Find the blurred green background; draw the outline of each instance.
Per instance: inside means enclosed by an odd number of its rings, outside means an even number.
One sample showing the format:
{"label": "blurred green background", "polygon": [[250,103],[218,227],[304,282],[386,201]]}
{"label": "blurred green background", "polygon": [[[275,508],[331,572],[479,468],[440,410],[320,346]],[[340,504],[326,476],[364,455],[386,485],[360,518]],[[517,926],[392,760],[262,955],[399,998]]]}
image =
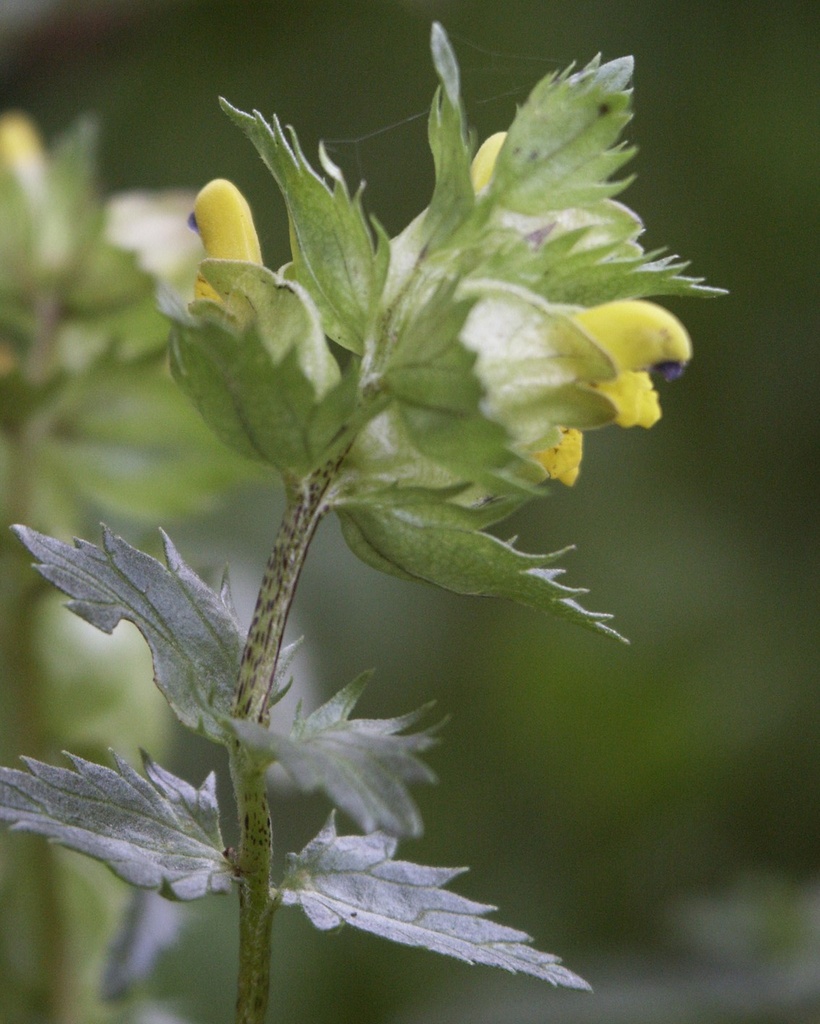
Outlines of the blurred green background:
{"label": "blurred green background", "polygon": [[[217,175],[236,179],[253,203],[268,264],[278,267],[289,254],[283,211],[271,180],[252,148],[218,111],[217,96],[293,123],[310,158],[322,137],[352,182],[366,179],[366,205],[393,234],[427,203],[432,177],[424,120],[435,83],[427,49],[430,21],[442,20],[460,54],[469,118],[481,137],[506,126],[536,79],[575,60],[635,54],[636,115],[627,136],[640,146],[626,200],[647,222],[646,247],[664,246],[692,260],[692,272],[730,290],[728,298],[675,304],[693,336],[697,356],[684,379],[663,394],[664,419],[651,433],[610,430],[589,438],[581,479],[573,490],[560,488],[508,524],[526,550],[552,550],[574,542],[567,581],[591,587],[588,606],[616,613],[615,625],[633,641],[627,648],[500,602],[469,602],[378,576],[354,561],[331,523],[320,534],[297,601],[294,630],[307,634],[298,683],[311,702],[373,664],[378,670],[362,713],[400,713],[432,697],[452,719],[432,760],[442,782],[419,796],[428,834],[402,851],[419,862],[472,865],[459,891],[500,905],[500,920],[525,929],[594,985],[595,995],[553,992],[540,984],[394,947],[353,931],[320,935],[290,912],[276,922],[272,1020],[336,1024],[774,1022],[820,1022],[820,694],[817,667],[817,180],[817,6],[807,2],[723,4],[710,0],[504,0],[301,2],[49,2],[0,0],[0,107],[22,106],[53,136],[89,110],[100,117],[106,190],[200,185]],[[235,912],[233,901],[214,899],[188,908],[182,942],[165,956],[147,991],[199,1024],[232,1019]],[[186,557],[205,570],[231,559],[240,602],[246,610],[275,530],[278,497],[259,488],[245,491],[205,520],[167,524]],[[279,855],[298,848],[320,828],[327,807],[277,797]],[[212,750],[181,734],[167,763],[197,783],[215,762]],[[115,524],[137,543],[141,532],[125,520]]]}

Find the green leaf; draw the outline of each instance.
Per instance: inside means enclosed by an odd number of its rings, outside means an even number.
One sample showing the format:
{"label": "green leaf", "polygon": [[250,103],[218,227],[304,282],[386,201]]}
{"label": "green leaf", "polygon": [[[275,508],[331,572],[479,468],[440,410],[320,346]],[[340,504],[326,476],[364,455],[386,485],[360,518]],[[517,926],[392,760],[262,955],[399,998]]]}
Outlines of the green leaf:
{"label": "green leaf", "polygon": [[73,547],[23,526],[15,526],[13,531],[38,561],[36,567],[42,576],[70,597],[69,609],[102,631],[110,633],[122,618],[131,622],[139,629],[152,651],[155,681],[183,725],[217,742],[229,742],[224,723],[230,714],[244,641],[234,611],[227,600],[211,589],[184,563],[169,538],[163,534],[167,567],[104,529],[102,548],[78,539]]}
{"label": "green leaf", "polygon": [[436,21],[431,30],[431,49],[435,68],[441,84],[432,103],[428,125],[428,136],[435,167],[435,186],[430,205],[424,217],[421,241],[431,251],[448,239],[470,214],[476,202],[470,178],[471,153],[464,122],[464,117],[460,93],[459,69],[456,58],[444,29]]}
{"label": "green leaf", "polygon": [[350,504],[337,508],[345,539],[354,554],[372,567],[404,579],[427,583],[461,594],[486,597],[500,597],[557,615],[619,640],[624,639],[606,623],[612,615],[584,610],[576,598],[586,590],[565,586],[557,581],[565,570],[548,567],[564,552],[542,555],[520,553],[513,546],[477,529],[472,510],[450,503],[377,504],[375,498],[368,503]]}
{"label": "green leaf", "polygon": [[302,792],[322,791],[366,832],[379,828],[394,835],[419,836],[422,831],[421,816],[407,789],[407,783],[435,781],[434,773],[416,756],[436,743],[431,730],[398,736],[415,724],[427,708],[393,719],[348,719],[366,684],[369,674],[363,674],[306,718],[297,717],[290,737],[281,736],[251,721],[234,720],[231,725],[244,744],[256,754],[263,765],[278,761]]}
{"label": "green leaf", "polygon": [[224,306],[210,302],[195,302],[191,308],[194,315],[201,310],[207,319],[209,313],[220,320],[225,312],[229,323],[236,323],[240,330],[251,323],[255,324],[272,359],[277,363],[293,349],[297,354],[299,365],[305,377],[311,381],[320,398],[339,381],[339,366],[330,352],[322,330],[318,312],[307,291],[297,283],[260,265],[227,260],[205,260],[200,265],[200,272],[224,299]]}
{"label": "green leaf", "polygon": [[393,859],[397,844],[395,839],[380,832],[365,836],[337,836],[333,818],[299,855],[289,854],[288,869],[280,889],[284,905],[299,905],[317,929],[326,930],[345,924],[404,945],[424,948],[470,963],[502,968],[513,973],[523,973],[567,988],[588,989],[587,983],[559,963],[558,957],[532,949],[529,935],[489,920],[484,916],[496,908],[478,903],[442,888],[465,869],[431,868]]}
{"label": "green leaf", "polygon": [[551,446],[556,440],[556,427],[563,426],[586,428],[601,426],[613,420],[616,411],[609,400],[588,386],[589,380],[605,380],[615,376],[615,368],[609,357],[570,320],[565,309],[545,303],[538,295],[491,280],[471,282],[481,298],[473,307],[461,335],[464,345],[477,354],[476,371],[486,390],[485,409],[506,427],[519,449],[531,453]]}
{"label": "green leaf", "polygon": [[287,205],[294,242],[294,267],[298,281],[306,287],[320,310],[325,333],[346,348],[361,354],[382,293],[389,259],[388,247],[382,243],[376,248],[362,209],[360,192],[351,198],[341,172],[320,149],[322,168],[334,184],[330,188],[305,159],[294,132],[289,143],[276,116],[269,125],[260,113],[246,114],[222,100],[223,110],[247,135],[272,173]]}
{"label": "green leaf", "polygon": [[159,890],[163,897],[189,901],[211,893],[228,892],[232,886],[232,869],[223,855],[213,773],[198,790],[155,764],[147,755],[143,755],[147,781],[115,754],[116,771],[67,754],[75,770],[54,767],[26,758],[27,771],[0,767],[0,820],[17,829],[43,835],[55,842],[104,862],[117,876],[137,887]]}

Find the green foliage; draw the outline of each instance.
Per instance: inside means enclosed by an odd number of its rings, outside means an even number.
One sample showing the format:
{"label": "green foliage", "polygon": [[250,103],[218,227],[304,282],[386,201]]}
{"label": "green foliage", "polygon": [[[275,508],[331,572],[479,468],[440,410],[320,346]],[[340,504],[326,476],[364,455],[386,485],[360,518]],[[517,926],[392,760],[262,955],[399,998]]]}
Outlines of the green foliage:
{"label": "green foliage", "polygon": [[429,250],[435,249],[440,241],[450,237],[469,215],[476,202],[470,178],[470,147],[465,127],[460,91],[460,75],[457,61],[444,30],[438,24],[434,24],[431,35],[431,48],[434,65],[441,83],[432,103],[428,126],[428,137],[435,168],[435,185],[430,204],[423,218],[421,236],[424,246]]}
{"label": "green foliage", "polygon": [[27,759],[28,771],[0,767],[0,820],[14,828],[44,835],[55,842],[101,861],[125,881],[140,888],[156,889],[169,899],[194,900],[211,892],[228,892],[233,884],[230,866],[222,854],[223,845],[219,829],[213,774],[197,790],[157,765],[144,754],[145,780],[115,754],[115,771],[69,755],[75,770],[57,768]]}
{"label": "green foliage", "polygon": [[284,905],[300,905],[316,928],[327,930],[346,924],[405,945],[424,948],[471,963],[499,967],[513,973],[524,973],[568,988],[588,989],[586,982],[561,965],[557,957],[534,950],[526,933],[486,920],[485,915],[496,908],[470,900],[442,888],[465,869],[432,868],[392,859],[398,842],[392,837],[378,832],[365,836],[337,836],[333,817],[325,827],[298,855],[289,855],[288,871],[279,889]]}
{"label": "green foliage", "polygon": [[202,272],[225,299],[225,305],[203,299],[192,305],[196,318],[179,311],[171,334],[171,365],[175,378],[219,438],[245,456],[271,464],[286,473],[305,475],[325,461],[343,434],[345,423],[354,414],[355,380],[350,372],[341,380],[339,368],[326,345],[318,313],[308,293],[298,284],[259,266],[228,261],[205,261]]}
{"label": "green foliage", "polygon": [[404,579],[428,583],[465,595],[504,598],[561,616],[603,634],[623,640],[607,623],[611,615],[584,610],[576,598],[586,590],[565,586],[557,581],[565,570],[549,567],[564,551],[544,556],[518,552],[512,545],[475,528],[475,516],[472,510],[451,504],[418,502],[408,506],[386,502],[380,505],[370,502],[340,510],[343,533],[351,550],[372,567]]}

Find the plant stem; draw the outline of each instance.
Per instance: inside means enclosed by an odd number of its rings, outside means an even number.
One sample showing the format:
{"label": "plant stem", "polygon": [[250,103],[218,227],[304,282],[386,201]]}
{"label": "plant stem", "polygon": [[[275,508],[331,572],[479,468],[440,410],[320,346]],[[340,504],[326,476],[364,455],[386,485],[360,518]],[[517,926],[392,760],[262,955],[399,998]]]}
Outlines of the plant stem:
{"label": "plant stem", "polygon": [[[234,716],[267,724],[271,697],[275,695],[276,671],[287,619],[307,552],[317,526],[328,509],[326,494],[341,460],[337,460],[289,488],[287,506],[264,574],[242,660],[234,704]],[[231,771],[238,808],[240,843],[235,863],[240,885],[240,944],[236,1024],[263,1024],[268,1004],[272,921],[279,902],[271,887],[272,832],[264,773],[238,743],[232,752]]]}
{"label": "plant stem", "polygon": [[[7,433],[6,501],[2,511],[3,535],[0,539],[0,611],[0,680],[6,701],[1,743],[3,763],[22,752],[39,760],[47,760],[55,753],[46,720],[46,696],[36,655],[35,620],[46,585],[31,569],[29,556],[7,530],[8,523],[29,521],[32,464],[35,464],[36,424],[26,423],[19,431]],[[76,1024],[80,1017],[78,988],[73,979],[68,929],[63,898],[63,880],[56,852],[53,846],[25,840],[8,851],[2,896],[8,930],[4,941],[18,945],[12,962],[34,964],[21,972],[10,971],[0,998],[0,1016],[5,1008],[9,1020],[47,1019],[55,1024]],[[24,926],[12,936],[15,915],[24,915]]]}

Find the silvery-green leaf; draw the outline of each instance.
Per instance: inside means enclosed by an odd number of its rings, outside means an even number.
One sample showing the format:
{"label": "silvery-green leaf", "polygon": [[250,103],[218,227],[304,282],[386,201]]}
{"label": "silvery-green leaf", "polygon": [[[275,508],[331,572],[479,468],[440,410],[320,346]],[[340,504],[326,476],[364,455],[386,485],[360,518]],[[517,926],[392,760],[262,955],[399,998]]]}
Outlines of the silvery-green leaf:
{"label": "silvery-green leaf", "polygon": [[628,87],[633,65],[632,58],[625,57],[601,66],[597,60],[577,74],[545,77],[533,90],[525,104],[520,108],[498,157],[488,195],[506,209],[525,214],[570,207],[608,196],[622,189],[624,184],[606,182],[610,175],[630,158],[632,152],[614,144],[630,117],[630,91]]}
{"label": "silvery-green leaf", "polygon": [[524,973],[560,986],[587,990],[587,983],[559,963],[558,957],[532,949],[530,936],[485,918],[495,907],[479,903],[442,888],[464,870],[427,867],[393,859],[397,844],[394,838],[379,832],[364,836],[338,836],[332,818],[320,834],[297,855],[288,855],[288,870],[280,888],[284,905],[300,905],[315,926],[324,931],[345,924],[405,945],[421,947],[471,963],[497,967],[515,973]]}
{"label": "silvery-green leaf", "polygon": [[68,754],[74,770],[51,766],[26,758],[27,771],[0,767],[0,820],[15,829],[36,833],[105,863],[114,873],[133,886],[157,890],[170,899],[191,900],[212,893],[228,892],[232,885],[232,868],[223,855],[213,773],[198,790],[155,764],[147,755],[143,755],[147,780],[115,754],[115,770],[99,765]]}
{"label": "silvery-green leaf", "polygon": [[188,567],[167,536],[163,535],[167,566],[134,548],[104,528],[101,548],[78,539],[73,546],[19,525],[13,531],[37,560],[37,571],[72,599],[68,604],[71,611],[108,634],[122,618],[130,621],[141,631],[152,652],[155,681],[183,725],[221,743],[226,741],[223,723],[230,713],[244,640],[233,610]]}
{"label": "silvery-green leaf", "polygon": [[250,721],[233,721],[232,726],[247,748],[253,751],[262,764],[279,763],[301,791],[322,791],[366,832],[379,828],[395,835],[419,835],[422,830],[421,816],[407,789],[409,783],[435,781],[435,775],[417,756],[436,742],[430,730],[405,735],[427,709],[390,719],[349,719],[350,714],[362,693],[368,677],[367,673],[355,680],[306,718],[298,716],[290,736],[280,735]]}

